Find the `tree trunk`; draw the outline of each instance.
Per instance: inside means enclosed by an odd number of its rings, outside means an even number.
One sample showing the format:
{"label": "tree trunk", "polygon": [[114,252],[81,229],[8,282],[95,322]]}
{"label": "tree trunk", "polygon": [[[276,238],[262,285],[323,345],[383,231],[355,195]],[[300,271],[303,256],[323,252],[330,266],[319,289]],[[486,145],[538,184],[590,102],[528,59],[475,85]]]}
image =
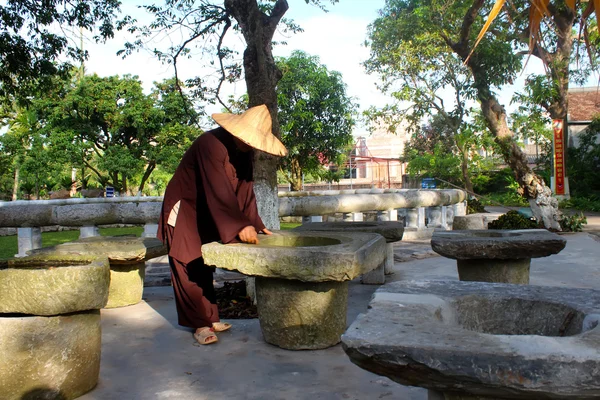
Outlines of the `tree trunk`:
{"label": "tree trunk", "polygon": [[141,195],[145,186],[145,184],[154,170],[156,166],[156,162],[155,161],[151,161],[148,165],[142,178],[141,181],[140,185],[138,189],[138,195]]}
{"label": "tree trunk", "polygon": [[461,169],[463,177],[465,184],[465,189],[467,190],[468,194],[473,194],[474,190],[472,182],[470,178],[468,167],[469,160],[468,153],[467,149],[462,149],[461,152]]}
{"label": "tree trunk", "polygon": [[302,170],[300,167],[299,163],[296,159],[292,159],[291,166],[291,170],[289,182],[291,186],[291,191],[302,191]]}
{"label": "tree trunk", "polygon": [[[280,137],[280,130],[277,115],[277,104],[276,85],[282,75],[275,63],[272,53],[272,40],[276,27],[288,8],[287,0],[277,0],[270,16],[263,13],[259,8],[256,0],[225,0],[225,6],[228,12],[236,19],[245,39],[247,47],[244,52],[244,70],[250,107],[265,104],[269,110],[273,121],[272,131],[275,136]],[[254,174],[254,185],[259,213],[265,224],[269,229],[279,229],[279,224],[276,171],[277,165],[276,158],[265,153],[256,151]]]}
{"label": "tree trunk", "polygon": [[[516,180],[520,186],[520,193],[528,200],[534,216],[540,222],[548,229],[560,231],[560,213],[558,209],[558,202],[552,195],[551,190],[540,177],[535,174],[528,164],[525,155],[514,139],[514,134],[508,126],[506,112],[493,93],[485,76],[485,67],[477,63],[477,57],[471,57],[467,65],[472,72],[478,99],[480,102],[482,113],[501,150],[504,160],[512,170]],[[453,50],[465,61],[470,51],[466,40],[452,45]]]}
{"label": "tree trunk", "polygon": [[18,197],[19,181],[20,170],[20,166],[18,164],[15,166],[14,179],[12,195],[12,201],[16,201]]}

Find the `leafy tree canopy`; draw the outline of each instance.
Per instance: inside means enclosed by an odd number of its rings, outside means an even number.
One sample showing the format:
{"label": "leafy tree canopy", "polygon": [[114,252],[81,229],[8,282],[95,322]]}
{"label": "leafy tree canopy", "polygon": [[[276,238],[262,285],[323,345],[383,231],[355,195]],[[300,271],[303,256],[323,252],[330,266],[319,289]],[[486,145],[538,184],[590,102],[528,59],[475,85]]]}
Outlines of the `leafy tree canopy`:
{"label": "leafy tree canopy", "polygon": [[346,94],[346,87],[339,72],[329,70],[319,62],[319,58],[300,51],[294,51],[290,57],[277,59],[277,65],[284,74],[277,87],[279,115],[283,142],[289,150],[289,155],[282,160],[281,169],[286,172],[293,190],[300,190],[303,172],[318,175],[328,163],[340,164],[348,145],[352,143],[352,129],[355,123],[357,104]]}

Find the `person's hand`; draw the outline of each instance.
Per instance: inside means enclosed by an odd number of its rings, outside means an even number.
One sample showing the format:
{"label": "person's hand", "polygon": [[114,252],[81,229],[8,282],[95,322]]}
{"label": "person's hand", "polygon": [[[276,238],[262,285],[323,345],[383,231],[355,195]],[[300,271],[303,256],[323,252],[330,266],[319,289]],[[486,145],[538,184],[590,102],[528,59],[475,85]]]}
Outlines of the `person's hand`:
{"label": "person's hand", "polygon": [[253,226],[250,225],[245,227],[237,234],[242,242],[252,244],[257,244],[259,243],[256,230]]}
{"label": "person's hand", "polygon": [[266,235],[272,235],[272,232],[266,228],[265,227],[262,231],[261,229],[261,233],[265,234]]}

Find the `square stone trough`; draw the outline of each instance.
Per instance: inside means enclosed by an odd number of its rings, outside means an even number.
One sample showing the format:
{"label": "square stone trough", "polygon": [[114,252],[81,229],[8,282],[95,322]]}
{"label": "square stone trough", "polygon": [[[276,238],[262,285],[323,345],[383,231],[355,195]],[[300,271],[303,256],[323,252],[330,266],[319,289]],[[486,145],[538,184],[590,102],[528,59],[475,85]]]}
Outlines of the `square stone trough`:
{"label": "square stone trough", "polygon": [[33,260],[28,258],[19,258],[0,261],[0,400],[46,399],[73,399],[93,389],[98,382],[101,354],[101,321],[100,310],[107,303],[110,274],[108,259],[82,260],[76,257],[63,257],[62,262]]}
{"label": "square stone trough", "polygon": [[349,281],[376,268],[383,262],[385,254],[385,239],[378,234],[362,233],[318,232],[276,231],[270,236],[259,235],[259,245],[209,243],[202,246],[203,257],[206,264],[256,277],[257,307],[261,329],[266,342],[291,350],[327,348],[339,343],[341,334],[346,330],[348,286]]}
{"label": "square stone trough", "polygon": [[404,220],[401,221],[391,221],[357,222],[353,221],[343,222],[326,222],[306,223],[293,229],[296,231],[318,231],[361,232],[374,233],[382,235],[386,240],[386,256],[384,261],[379,267],[361,277],[361,282],[365,284],[385,284],[385,274],[391,274],[393,270],[394,260],[394,252],[393,243],[402,240],[404,229]]}
{"label": "square stone trough", "polygon": [[353,363],[364,369],[389,378],[404,385],[418,386],[429,389],[429,400],[526,399],[600,399],[600,290],[452,281],[411,281],[386,284],[375,292],[368,311],[357,318],[342,337],[343,348]]}
{"label": "square stone trough", "polygon": [[96,236],[37,250],[30,251],[28,258],[32,260],[53,260],[58,261],[67,256],[79,256],[83,258],[89,258],[104,257],[108,258],[110,265],[110,282],[108,302],[105,308],[113,308],[127,306],[139,303],[142,299],[145,273],[145,261],[157,257],[167,254],[167,248],[157,238],[141,238],[133,236],[124,236],[108,237]]}
{"label": "square stone trough", "polygon": [[558,253],[563,250],[566,245],[566,241],[563,237],[544,229],[525,229],[523,230],[472,230],[438,231],[434,232],[431,242],[432,249],[437,253],[445,257],[457,260],[457,265],[459,280],[502,283],[529,284],[531,258],[546,257]]}

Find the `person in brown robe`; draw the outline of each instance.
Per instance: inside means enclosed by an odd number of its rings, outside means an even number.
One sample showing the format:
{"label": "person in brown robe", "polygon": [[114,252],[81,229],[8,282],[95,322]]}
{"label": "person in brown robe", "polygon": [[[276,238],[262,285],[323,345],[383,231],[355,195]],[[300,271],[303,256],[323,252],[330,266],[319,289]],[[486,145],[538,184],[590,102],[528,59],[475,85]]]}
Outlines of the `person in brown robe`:
{"label": "person in brown robe", "polygon": [[202,244],[214,241],[231,242],[258,243],[257,233],[271,234],[260,218],[253,189],[253,167],[254,149],[280,156],[287,154],[285,147],[271,132],[271,117],[266,106],[262,105],[248,109],[244,114],[212,114],[213,119],[221,126],[200,135],[186,152],[167,187],[162,206],[157,237],[167,245],[179,325],[195,329],[194,337],[201,344],[215,343],[218,339],[215,333],[229,329],[231,324],[220,322],[217,306],[213,278],[214,268],[204,265],[201,249]]}

